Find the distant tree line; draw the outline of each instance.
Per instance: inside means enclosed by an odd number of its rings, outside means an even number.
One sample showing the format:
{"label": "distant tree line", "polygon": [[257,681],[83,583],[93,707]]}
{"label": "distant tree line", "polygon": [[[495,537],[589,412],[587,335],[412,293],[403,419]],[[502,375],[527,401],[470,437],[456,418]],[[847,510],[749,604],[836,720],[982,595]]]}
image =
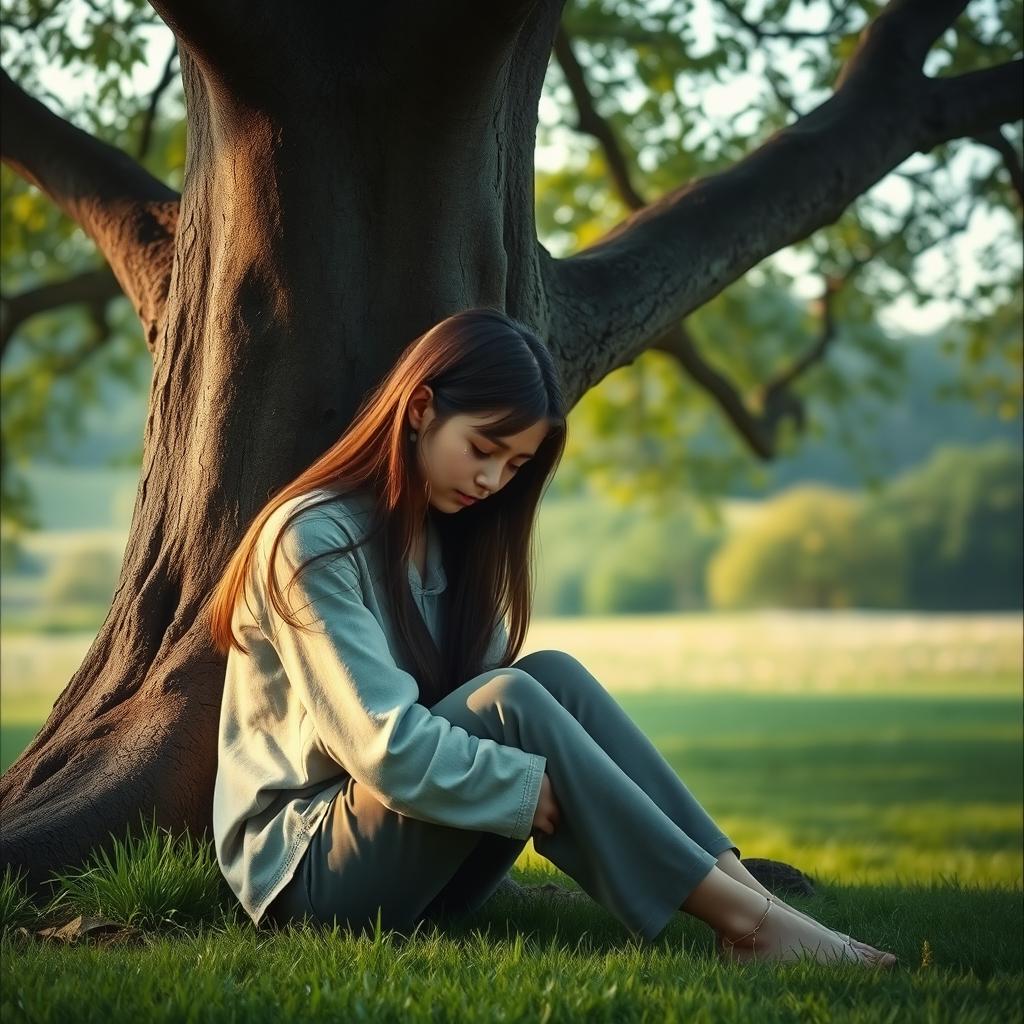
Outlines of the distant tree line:
{"label": "distant tree line", "polygon": [[[1024,473],[1021,450],[1001,440],[977,447],[949,446],[938,449],[929,460],[890,481],[881,492],[864,494],[815,483],[795,486],[764,501],[745,524],[708,526],[691,506],[661,515],[638,514],[636,507],[599,506],[579,500],[557,500],[544,506],[539,523],[540,556],[535,609],[536,615],[598,615],[775,607],[811,609],[912,609],[926,611],[975,611],[1019,609],[1022,603],[1022,497]],[[114,552],[86,545],[59,558],[44,558],[26,551],[5,564],[5,572],[37,579],[36,598],[22,609],[20,600],[5,601],[7,620],[26,628],[90,628],[93,616],[97,625],[116,584],[119,561]]]}
{"label": "distant tree line", "polygon": [[1000,440],[978,447],[951,446],[938,449],[929,460],[890,481],[880,492],[860,494],[817,484],[798,485],[768,500],[750,522],[732,529],[705,526],[689,509],[656,519],[639,517],[627,508],[603,514],[579,505],[553,506],[542,519],[542,570],[537,588],[537,614],[580,615],[778,607],[816,609],[859,608],[976,611],[1022,608],[1022,457],[1020,449]]}

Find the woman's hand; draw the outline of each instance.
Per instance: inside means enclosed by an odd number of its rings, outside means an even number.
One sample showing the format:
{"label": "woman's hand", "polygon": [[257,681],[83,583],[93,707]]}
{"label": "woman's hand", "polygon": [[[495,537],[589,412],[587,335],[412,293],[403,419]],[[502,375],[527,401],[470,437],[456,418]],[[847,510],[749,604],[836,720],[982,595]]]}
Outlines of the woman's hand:
{"label": "woman's hand", "polygon": [[547,773],[543,774],[539,798],[533,821],[531,834],[544,833],[550,835],[554,832],[560,821],[560,809],[554,798],[550,780]]}

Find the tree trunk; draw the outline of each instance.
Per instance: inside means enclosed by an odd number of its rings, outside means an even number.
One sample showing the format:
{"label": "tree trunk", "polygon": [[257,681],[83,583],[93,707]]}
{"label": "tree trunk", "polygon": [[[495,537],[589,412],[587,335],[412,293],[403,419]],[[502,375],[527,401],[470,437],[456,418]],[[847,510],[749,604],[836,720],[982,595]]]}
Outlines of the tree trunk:
{"label": "tree trunk", "polygon": [[198,610],[251,519],[275,490],[311,462],[344,431],[364,393],[385,374],[404,345],[455,309],[492,303],[541,327],[545,322],[533,220],[534,112],[559,12],[549,7],[524,26],[513,66],[512,42],[458,72],[474,79],[453,96],[441,77],[391,76],[392,65],[409,60],[383,37],[371,54],[362,35],[359,62],[341,55],[288,60],[288,97],[259,102],[223,90],[186,52],[181,55],[190,131],[170,290],[155,354],[140,479],[124,561],[111,609],[88,653],[38,735],[0,780],[3,862],[27,870],[34,893],[52,869],[82,863],[91,849],[138,830],[140,811],[155,808],[157,825],[210,835],[224,661],[211,646],[207,617]]}

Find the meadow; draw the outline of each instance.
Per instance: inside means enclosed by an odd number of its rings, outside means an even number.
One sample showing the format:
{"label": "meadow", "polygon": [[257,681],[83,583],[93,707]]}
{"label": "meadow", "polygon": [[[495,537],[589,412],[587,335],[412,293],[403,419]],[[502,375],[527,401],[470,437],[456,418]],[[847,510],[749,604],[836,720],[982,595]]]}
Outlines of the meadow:
{"label": "meadow", "polygon": [[[902,966],[882,976],[856,967],[804,964],[727,967],[714,960],[711,931],[682,913],[649,947],[637,942],[614,917],[587,897],[555,900],[535,891],[525,900],[501,892],[471,917],[405,937],[385,931],[367,937],[313,929],[255,930],[226,892],[206,839],[193,850],[153,836],[123,847],[123,858],[62,877],[50,908],[21,908],[9,878],[0,895],[4,1020],[401,1020],[974,1021],[1018,1020],[1024,992],[1022,885],[1024,828],[1021,616],[765,612],[536,620],[522,653],[555,646],[574,654],[606,685],[740,847],[743,856],[784,860],[813,878],[815,894],[789,900],[828,924],[898,953]],[[2,648],[2,763],[5,768],[38,728],[92,636],[67,633],[58,637],[11,636]],[[98,915],[135,926],[134,942],[43,942],[16,927],[67,920],[75,912]],[[528,845],[511,875],[522,884],[554,883],[572,893],[579,888]]]}

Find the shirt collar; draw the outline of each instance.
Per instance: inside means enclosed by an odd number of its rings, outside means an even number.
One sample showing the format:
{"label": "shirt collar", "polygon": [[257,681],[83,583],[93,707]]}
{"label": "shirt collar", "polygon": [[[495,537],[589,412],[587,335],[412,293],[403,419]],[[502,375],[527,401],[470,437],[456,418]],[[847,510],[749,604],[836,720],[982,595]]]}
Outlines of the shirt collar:
{"label": "shirt collar", "polygon": [[428,514],[426,530],[426,580],[421,580],[414,558],[409,558],[407,575],[410,586],[414,592],[424,595],[438,595],[446,589],[447,581],[442,562],[442,554],[440,538],[432,518]]}

